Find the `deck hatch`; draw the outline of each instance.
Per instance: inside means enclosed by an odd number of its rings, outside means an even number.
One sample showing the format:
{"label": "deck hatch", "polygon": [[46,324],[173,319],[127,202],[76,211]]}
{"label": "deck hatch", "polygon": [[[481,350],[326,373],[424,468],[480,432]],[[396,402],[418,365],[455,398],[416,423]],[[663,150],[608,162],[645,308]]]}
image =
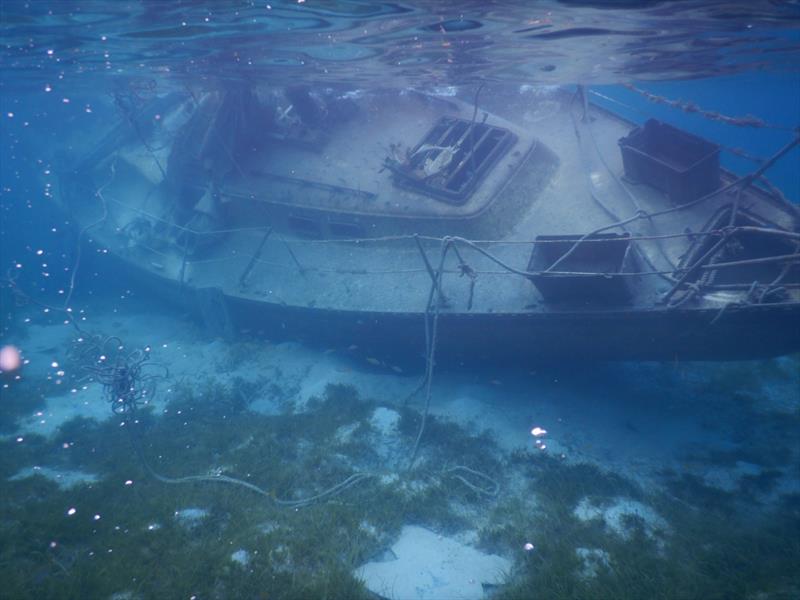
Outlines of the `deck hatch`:
{"label": "deck hatch", "polygon": [[407,155],[403,161],[387,160],[387,166],[394,172],[396,183],[424,193],[454,205],[463,205],[479,183],[516,140],[516,136],[509,130],[495,126],[452,117],[441,117],[423,138]]}

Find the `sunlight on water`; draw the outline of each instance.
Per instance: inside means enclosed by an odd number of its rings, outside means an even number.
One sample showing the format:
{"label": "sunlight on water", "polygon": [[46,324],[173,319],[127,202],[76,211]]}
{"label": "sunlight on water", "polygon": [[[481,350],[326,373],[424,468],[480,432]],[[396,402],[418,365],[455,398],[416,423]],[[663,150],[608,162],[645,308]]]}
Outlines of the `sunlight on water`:
{"label": "sunlight on water", "polygon": [[92,76],[109,74],[110,81],[167,75],[172,81],[214,82],[267,77],[275,85],[305,82],[327,85],[405,86],[462,85],[485,81],[553,83],[615,83],[621,80],[703,77],[762,68],[791,68],[797,48],[797,4],[760,1],[739,5],[726,2],[627,2],[624,11],[592,6],[574,8],[571,2],[508,2],[493,4],[470,1],[442,3],[319,2],[135,3],[93,2],[84,3],[15,1],[4,3],[4,62],[20,86],[50,71],[59,86],[91,88]]}

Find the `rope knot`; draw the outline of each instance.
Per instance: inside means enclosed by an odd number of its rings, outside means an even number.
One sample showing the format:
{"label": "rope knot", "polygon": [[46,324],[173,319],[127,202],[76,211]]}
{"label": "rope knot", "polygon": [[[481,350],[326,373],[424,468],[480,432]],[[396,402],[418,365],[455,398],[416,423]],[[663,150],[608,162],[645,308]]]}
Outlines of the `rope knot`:
{"label": "rope knot", "polygon": [[466,276],[473,280],[477,278],[477,274],[474,269],[464,262],[461,262],[458,267],[459,272],[459,276],[462,277]]}

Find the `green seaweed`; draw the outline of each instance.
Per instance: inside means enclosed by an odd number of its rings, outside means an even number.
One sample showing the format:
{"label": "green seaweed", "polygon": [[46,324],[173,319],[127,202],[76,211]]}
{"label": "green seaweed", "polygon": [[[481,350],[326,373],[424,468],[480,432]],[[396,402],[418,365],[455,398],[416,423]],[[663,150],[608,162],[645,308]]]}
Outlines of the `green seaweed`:
{"label": "green seaweed", "polygon": [[[0,530],[0,578],[7,583],[5,591],[12,597],[105,597],[124,591],[139,597],[197,597],[344,598],[367,597],[364,587],[352,574],[354,568],[380,551],[404,524],[416,522],[441,530],[454,530],[466,524],[451,506],[454,501],[478,504],[483,500],[452,492],[429,472],[364,483],[326,503],[298,509],[284,508],[248,490],[212,481],[170,486],[151,477],[140,460],[143,456],[151,468],[168,478],[221,471],[246,480],[284,499],[312,495],[352,474],[352,465],[364,461],[365,421],[377,405],[360,399],[351,387],[331,386],[301,413],[268,416],[235,409],[225,400],[237,392],[211,381],[194,386],[178,386],[160,417],[144,411],[134,419],[118,415],[103,423],[78,418],[64,425],[52,441],[34,437],[21,444],[1,442],[7,474],[28,463],[55,465],[99,474],[99,482],[64,491],[40,476],[0,484],[5,515]],[[175,515],[178,510],[193,507],[205,508],[210,514],[196,527],[182,526]],[[342,443],[335,434],[341,426],[356,424],[355,442]],[[233,562],[230,555],[241,548],[251,557],[247,566]],[[444,447],[446,440],[431,441],[430,448]]]}
{"label": "green seaweed", "polygon": [[[800,561],[800,544],[790,532],[800,527],[800,516],[787,505],[756,519],[749,513],[735,512],[734,495],[716,490],[715,496],[707,497],[710,489],[698,488],[696,481],[687,478],[675,479],[667,491],[644,494],[631,483],[601,476],[588,477],[586,465],[562,465],[558,468],[544,460],[545,468],[566,471],[557,477],[540,478],[529,487],[530,497],[525,501],[514,499],[497,507],[491,526],[481,532],[481,542],[495,551],[510,550],[517,554],[517,572],[497,597],[506,600],[536,597],[555,598],[753,598],[788,598],[800,588],[800,579],[792,565]],[[575,497],[594,497],[598,506],[621,493],[632,496],[652,506],[670,525],[662,538],[648,536],[641,517],[632,516],[626,520],[628,534],[625,538],[612,533],[597,520],[582,522],[572,513]],[[593,577],[580,576],[581,563],[575,548],[596,548],[608,553],[609,566],[599,568]],[[726,495],[730,497],[723,511],[715,505]],[[570,483],[585,478],[595,484],[581,484],[580,489]],[[527,541],[536,547],[528,553],[522,549]]]}
{"label": "green seaweed", "polygon": [[[717,598],[790,597],[800,586],[794,565],[800,563],[800,545],[790,533],[800,528],[797,495],[786,494],[769,510],[752,506],[746,495],[723,492],[691,476],[665,472],[661,488],[648,489],[592,464],[571,464],[538,450],[503,454],[489,435],[473,433],[455,424],[430,416],[416,469],[409,471],[383,457],[368,421],[380,402],[363,399],[349,386],[330,386],[301,410],[268,416],[250,412],[242,399],[256,397],[269,385],[209,380],[174,387],[163,413],[142,410],[134,419],[117,415],[102,423],[75,418],[50,439],[33,435],[0,441],[0,578],[5,596],[46,598],[105,597],[126,591],[134,597],[355,598],[371,597],[353,574],[354,568],[381,552],[406,524],[419,524],[447,534],[479,526],[479,546],[515,559],[514,571],[497,593],[497,598]],[[622,496],[650,505],[669,524],[669,530],[652,538],[640,517],[627,518],[625,537],[614,533],[599,520],[581,521],[573,511],[585,497],[601,507]],[[169,484],[152,478],[148,468],[168,477],[221,473],[252,483],[277,498],[296,499],[319,493],[359,470],[374,470],[375,476],[320,504],[289,509],[249,490],[215,481]],[[17,469],[36,464],[97,473],[98,482],[64,490],[40,476],[9,482]],[[474,490],[446,471],[457,464],[489,474],[502,485],[497,497]],[[421,415],[404,407],[400,411],[400,451],[410,449]],[[581,575],[582,563],[576,547],[606,551],[609,562],[590,577]],[[744,491],[752,495],[772,491],[778,472],[765,471],[763,477],[743,478]],[[208,515],[193,527],[177,518],[176,512],[188,508],[206,509]],[[247,552],[247,565],[231,560],[236,550]]]}

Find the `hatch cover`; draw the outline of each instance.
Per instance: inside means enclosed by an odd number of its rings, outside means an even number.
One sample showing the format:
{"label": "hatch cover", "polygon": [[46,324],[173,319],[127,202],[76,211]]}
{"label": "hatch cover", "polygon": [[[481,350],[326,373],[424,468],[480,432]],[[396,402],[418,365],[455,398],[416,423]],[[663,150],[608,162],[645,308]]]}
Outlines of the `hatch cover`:
{"label": "hatch cover", "polygon": [[416,146],[401,160],[387,159],[386,166],[392,170],[397,184],[422,192],[451,204],[460,205],[465,203],[478,184],[516,141],[516,136],[509,130],[494,126],[451,117],[441,117]]}

